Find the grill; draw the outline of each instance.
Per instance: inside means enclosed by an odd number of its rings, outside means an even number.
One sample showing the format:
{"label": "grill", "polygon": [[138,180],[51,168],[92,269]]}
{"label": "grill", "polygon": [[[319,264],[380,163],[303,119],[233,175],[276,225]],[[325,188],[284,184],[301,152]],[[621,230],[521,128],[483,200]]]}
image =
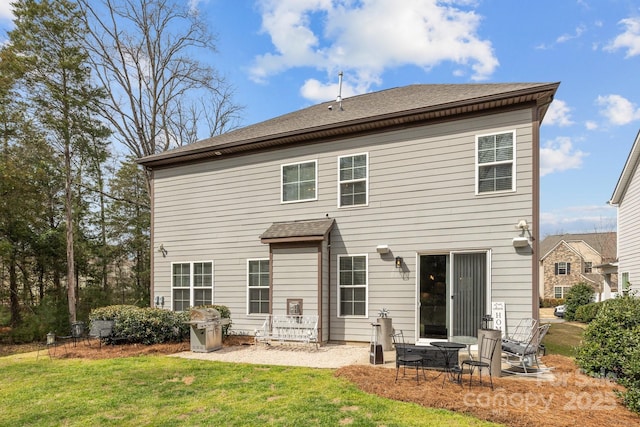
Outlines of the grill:
{"label": "grill", "polygon": [[191,327],[190,335],[191,349],[192,352],[211,352],[222,348],[222,326],[230,324],[230,320],[221,318],[219,311],[213,308],[199,308],[197,309],[192,309],[190,313],[190,321],[188,323]]}

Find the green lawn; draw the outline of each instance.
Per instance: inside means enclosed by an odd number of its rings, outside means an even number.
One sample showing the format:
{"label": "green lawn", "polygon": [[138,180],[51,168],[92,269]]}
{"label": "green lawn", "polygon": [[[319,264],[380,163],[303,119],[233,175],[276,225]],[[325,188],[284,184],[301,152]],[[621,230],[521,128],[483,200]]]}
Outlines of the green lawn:
{"label": "green lawn", "polygon": [[543,340],[546,350],[546,354],[557,354],[570,357],[575,357],[575,349],[581,342],[583,333],[586,326],[575,322],[565,322],[561,323],[552,323],[548,332]]}
{"label": "green lawn", "polygon": [[205,425],[244,426],[253,425],[304,426],[314,425],[399,426],[483,426],[496,425],[447,411],[424,408],[417,405],[389,400],[366,394],[344,380],[334,377],[331,370],[237,364],[192,360],[161,356],[152,356],[99,360],[50,360],[46,357],[36,360],[34,354],[0,357],[0,426],[98,426],[146,426]]}

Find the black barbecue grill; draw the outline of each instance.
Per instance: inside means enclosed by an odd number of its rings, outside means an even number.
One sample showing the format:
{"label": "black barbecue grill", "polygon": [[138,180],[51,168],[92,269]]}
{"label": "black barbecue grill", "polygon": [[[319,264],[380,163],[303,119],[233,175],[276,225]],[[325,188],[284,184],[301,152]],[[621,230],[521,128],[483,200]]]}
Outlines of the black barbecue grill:
{"label": "black barbecue grill", "polygon": [[222,348],[222,326],[230,324],[230,319],[221,318],[219,311],[213,308],[197,308],[190,311],[190,321],[188,323],[191,327],[190,337],[191,347],[191,351],[196,352],[210,352]]}

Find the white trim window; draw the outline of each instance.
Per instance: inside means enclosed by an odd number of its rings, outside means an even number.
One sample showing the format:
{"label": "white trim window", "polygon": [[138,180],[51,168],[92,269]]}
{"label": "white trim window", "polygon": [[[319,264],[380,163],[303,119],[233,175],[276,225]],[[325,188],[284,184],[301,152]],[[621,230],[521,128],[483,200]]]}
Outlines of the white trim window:
{"label": "white trim window", "polygon": [[268,314],[270,311],[270,282],[269,259],[251,259],[247,261],[247,291],[248,301],[247,314]]}
{"label": "white trim window", "polygon": [[367,317],[368,271],[368,259],[367,255],[338,255],[338,301],[339,317],[353,316],[358,317]]}
{"label": "white trim window", "polygon": [[364,206],[368,205],[368,178],[369,174],[368,155],[367,153],[344,156],[339,156],[338,161],[339,178],[338,181],[338,207],[357,206]]}
{"label": "white trim window", "polygon": [[289,203],[305,201],[317,200],[317,160],[281,165],[281,203]]}
{"label": "white trim window", "polygon": [[213,262],[210,261],[206,262],[193,262],[171,263],[172,281],[172,289],[173,311],[185,311],[194,306],[209,305],[213,303]]}
{"label": "white trim window", "polygon": [[558,262],[554,264],[554,271],[555,275],[570,275],[571,273],[571,263],[569,262]]}
{"label": "white trim window", "polygon": [[554,289],[554,298],[559,299],[565,298],[565,296],[570,288],[571,287],[559,286],[555,286]]}
{"label": "white trim window", "polygon": [[515,131],[486,135],[476,135],[476,194],[510,191],[515,191]]}

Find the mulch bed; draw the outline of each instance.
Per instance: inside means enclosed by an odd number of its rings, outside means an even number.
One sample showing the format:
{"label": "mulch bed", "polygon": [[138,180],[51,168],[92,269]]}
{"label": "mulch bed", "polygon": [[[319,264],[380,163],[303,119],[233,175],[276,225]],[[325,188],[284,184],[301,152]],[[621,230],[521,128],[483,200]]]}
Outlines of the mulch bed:
{"label": "mulch bed", "polygon": [[[398,401],[412,402],[426,407],[446,409],[471,415],[481,419],[518,427],[536,426],[549,427],[573,426],[588,427],[640,426],[640,417],[626,409],[621,403],[615,392],[623,388],[610,381],[595,379],[581,374],[571,358],[553,355],[543,357],[544,364],[554,368],[555,381],[543,381],[532,378],[512,377],[494,378],[494,391],[489,388],[486,376],[481,387],[475,374],[471,389],[468,384],[468,376],[464,375],[464,386],[446,382],[443,387],[443,382],[437,371],[427,371],[427,381],[421,381],[418,386],[408,369],[406,378],[401,376],[395,383],[395,370],[371,365],[353,365],[336,370],[335,376],[349,380],[365,392]],[[146,346],[140,344],[104,345],[99,349],[97,345],[88,346],[82,343],[74,347],[68,344],[67,351],[58,352],[56,358],[74,358],[97,359],[134,356],[171,354],[191,350],[188,342]],[[246,337],[231,336],[224,339],[223,346],[245,345],[250,344]],[[3,348],[0,356],[8,349]]]}
{"label": "mulch bed", "polygon": [[443,385],[442,377],[435,378],[438,372],[427,371],[427,381],[420,381],[419,386],[407,369],[407,376],[402,379],[402,370],[396,383],[394,369],[382,369],[371,366],[349,366],[337,370],[336,375],[352,382],[365,392],[395,400],[415,403],[426,407],[446,409],[475,416],[481,419],[511,426],[573,426],[588,427],[640,425],[640,417],[623,407],[614,391],[623,389],[610,381],[591,378],[580,373],[571,358],[556,355],[543,357],[544,364],[554,368],[555,381],[545,381],[514,376],[494,378],[494,391],[490,387],[485,376],[484,385],[480,385],[476,373],[471,388],[468,384],[468,374],[463,376],[464,386],[448,382]]}

